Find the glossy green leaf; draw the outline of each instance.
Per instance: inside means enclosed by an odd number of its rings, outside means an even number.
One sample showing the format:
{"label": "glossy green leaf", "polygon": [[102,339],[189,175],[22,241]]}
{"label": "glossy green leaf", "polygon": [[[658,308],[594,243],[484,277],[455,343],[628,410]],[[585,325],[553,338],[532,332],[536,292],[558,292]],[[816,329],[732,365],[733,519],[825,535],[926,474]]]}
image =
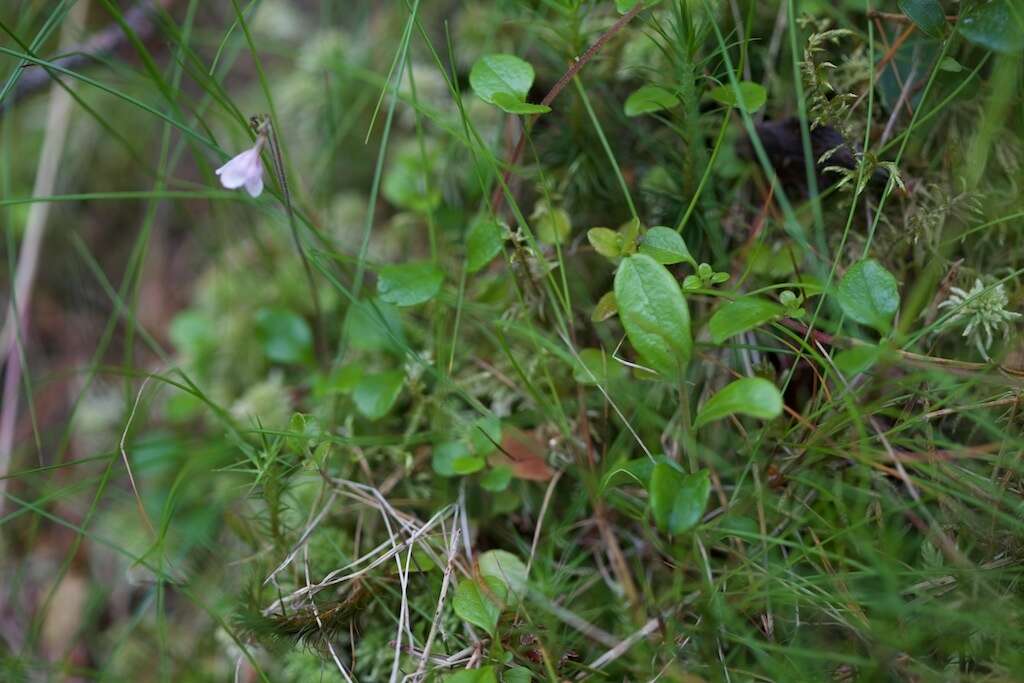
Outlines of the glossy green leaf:
{"label": "glossy green leaf", "polygon": [[467,579],[461,580],[456,589],[452,604],[455,612],[460,618],[482,629],[493,636],[496,630],[497,624],[505,605],[508,592],[505,583],[501,580],[491,576],[484,576],[479,580]]}
{"label": "glossy green leaf", "polygon": [[848,378],[868,370],[876,363],[881,354],[881,349],[873,345],[861,345],[838,352],[833,360],[835,366]]}
{"label": "glossy green leaf", "polygon": [[532,674],[528,668],[520,666],[507,669],[502,674],[502,683],[530,683],[533,679]]}
{"label": "glossy green leaf", "polygon": [[649,489],[651,475],[655,466],[660,463],[666,464],[678,470],[682,474],[686,473],[677,462],[668,459],[664,454],[657,454],[652,457],[643,457],[618,463],[609,470],[602,480],[601,490],[611,487],[625,485],[639,485]]}
{"label": "glossy green leaf", "polygon": [[532,85],[535,77],[533,68],[529,63],[514,55],[504,54],[488,54],[480,57],[473,65],[470,75],[470,84],[477,96],[492,104],[494,94],[502,92],[525,96]]}
{"label": "glossy green leaf", "polygon": [[670,380],[679,380],[687,365],[692,352],[692,342],[689,312],[678,283],[664,266],[645,254],[635,254],[622,261],[615,275],[614,290],[620,316],[628,338],[644,364]]}
{"label": "glossy green leaf", "polygon": [[845,314],[854,321],[872,327],[883,334],[888,332],[900,303],[897,280],[879,263],[871,258],[857,263],[847,271],[837,288],[837,296],[840,306]]}
{"label": "glossy green leaf", "polygon": [[964,71],[966,68],[955,59],[947,56],[941,60],[938,66],[940,70],[952,73],[958,73]]}
{"label": "glossy green leaf", "polygon": [[772,301],[757,296],[745,296],[721,306],[712,316],[707,325],[713,342],[719,344],[731,337],[755,328],[785,315],[786,311],[785,307]]}
{"label": "glossy green leaf", "polygon": [[942,37],[946,28],[946,20],[941,4],[936,0],[899,0],[898,5],[902,12],[913,21],[920,30],[933,37]]}
{"label": "glossy green leaf", "polygon": [[710,493],[710,482],[708,470],[703,470],[689,475],[685,475],[667,463],[659,463],[653,467],[648,488],[651,509],[657,526],[661,530],[674,535],[684,533],[694,528],[700,521]]}
{"label": "glossy green leaf", "polygon": [[353,400],[358,411],[368,419],[375,420],[385,416],[395,404],[404,384],[405,377],[403,372],[396,370],[363,375],[356,386],[353,395]]}
{"label": "glossy green leaf", "polygon": [[475,222],[470,229],[466,237],[467,257],[467,269],[469,273],[474,273],[480,270],[493,260],[502,250],[504,243],[504,232],[502,226],[490,219],[482,219]]}
{"label": "glossy green leaf", "polygon": [[475,420],[468,430],[467,438],[474,455],[481,456],[486,456],[494,452],[502,441],[502,428],[500,420],[493,416],[486,416]]}
{"label": "glossy green leaf", "polygon": [[470,75],[470,84],[477,96],[486,102],[493,104],[511,113],[541,113],[549,108],[526,103],[525,98],[534,80],[534,70],[530,64],[516,56],[505,54],[489,54],[479,58],[472,67]]}
{"label": "glossy green leaf", "polygon": [[468,444],[461,440],[457,440],[440,444],[434,447],[432,455],[432,468],[439,475],[445,477],[454,477],[473,473],[482,470],[485,466],[485,459],[474,454]]}
{"label": "glossy green leaf", "polygon": [[462,458],[455,460],[452,464],[453,473],[457,476],[463,476],[476,473],[484,469],[486,462],[485,458],[476,455],[468,457]]}
{"label": "glossy green leaf", "polygon": [[737,96],[730,82],[709,90],[709,95],[718,102],[724,105],[742,108],[751,113],[755,112],[766,104],[767,94],[763,86],[752,82],[744,81],[738,83],[738,88],[743,101],[737,100]]}
{"label": "glossy green leaf", "polygon": [[385,267],[380,270],[377,286],[379,296],[383,301],[399,306],[414,306],[428,301],[438,294],[444,282],[444,272],[436,263],[424,261],[425,262],[413,262]]}
{"label": "glossy green leaf", "polygon": [[672,108],[679,104],[679,99],[671,92],[661,87],[653,85],[646,85],[631,93],[624,104],[624,113],[628,116],[633,117]]}
{"label": "glossy green leaf", "polygon": [[614,292],[610,291],[605,293],[598,301],[591,315],[592,322],[601,322],[617,315],[618,311],[617,301],[615,297]]}
{"label": "glossy green leaf", "polygon": [[361,376],[352,393],[352,399],[358,412],[372,420],[378,420],[388,414],[394,406],[403,385],[406,381],[406,375],[397,369],[387,372]]}
{"label": "glossy green leaf", "polygon": [[618,227],[618,233],[620,237],[621,251],[621,255],[630,255],[636,252],[637,248],[637,241],[640,235],[641,225],[639,219],[632,219]]}
{"label": "glossy green leaf", "polygon": [[484,577],[493,577],[503,582],[513,596],[521,597],[525,595],[527,586],[527,567],[520,558],[506,550],[490,550],[481,554],[479,561],[479,574]]}
{"label": "glossy green leaf", "polygon": [[256,312],[256,329],[266,357],[273,362],[289,364],[304,363],[312,358],[313,335],[310,327],[304,318],[288,310],[275,308],[263,308]]}
{"label": "glossy green leaf", "polygon": [[682,237],[673,229],[663,226],[656,226],[649,229],[640,239],[639,252],[651,257],[662,264],[667,265],[686,262],[697,265]]}
{"label": "glossy green leaf", "polygon": [[509,93],[501,92],[493,94],[493,103],[503,110],[508,113],[521,115],[540,114],[550,112],[550,107],[545,105],[529,103]]}
{"label": "glossy green leaf", "polygon": [[494,666],[484,666],[479,668],[465,669],[448,675],[444,677],[444,683],[498,683]]}
{"label": "glossy green leaf", "polygon": [[483,489],[492,492],[497,492],[504,491],[511,484],[512,472],[510,468],[506,466],[498,466],[489,470],[481,477],[480,484]]}
{"label": "glossy green leaf", "polygon": [[534,216],[536,233],[539,241],[549,244],[562,244],[569,238],[572,229],[570,216],[564,209],[555,208],[538,211]]}
{"label": "glossy green leaf", "polygon": [[713,421],[735,414],[740,414],[763,419],[772,419],[779,416],[783,410],[783,402],[781,393],[773,383],[765,379],[754,377],[739,379],[727,385],[710,398],[701,408],[694,423],[695,429]]}
{"label": "glossy green leaf", "polygon": [[573,371],[573,379],[582,384],[592,385],[597,384],[606,385],[610,380],[623,378],[627,375],[626,368],[621,364],[613,359],[610,354],[598,348],[587,348],[580,350],[578,359]]}
{"label": "glossy green leaf", "polygon": [[334,369],[329,375],[319,377],[315,380],[314,387],[315,394],[319,397],[337,394],[348,395],[353,391],[361,378],[365,368],[361,364],[352,363]]}
{"label": "glossy green leaf", "polygon": [[443,199],[436,183],[431,180],[437,172],[438,161],[436,152],[424,154],[418,146],[407,146],[400,149],[384,175],[381,190],[384,196],[394,205],[421,214],[425,214],[437,208]]}
{"label": "glossy green leaf", "polygon": [[621,239],[618,233],[606,227],[597,227],[588,229],[587,236],[588,241],[599,254],[608,258],[618,258],[621,254]]}
{"label": "glossy green leaf", "polygon": [[1007,54],[1014,54],[1024,50],[1024,8],[1018,0],[984,0],[976,3],[968,9],[957,23],[957,29],[967,40],[991,50]]}

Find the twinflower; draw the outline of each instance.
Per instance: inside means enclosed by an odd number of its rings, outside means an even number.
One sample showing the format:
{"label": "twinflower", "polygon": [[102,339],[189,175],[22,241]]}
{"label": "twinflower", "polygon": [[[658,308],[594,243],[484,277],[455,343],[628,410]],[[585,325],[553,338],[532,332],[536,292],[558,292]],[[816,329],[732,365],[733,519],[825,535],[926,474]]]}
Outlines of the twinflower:
{"label": "twinflower", "polygon": [[257,138],[254,146],[237,155],[215,171],[224,187],[228,189],[236,189],[243,186],[252,197],[258,197],[263,189],[263,168],[260,156],[262,148],[266,141],[266,133],[260,133]]}

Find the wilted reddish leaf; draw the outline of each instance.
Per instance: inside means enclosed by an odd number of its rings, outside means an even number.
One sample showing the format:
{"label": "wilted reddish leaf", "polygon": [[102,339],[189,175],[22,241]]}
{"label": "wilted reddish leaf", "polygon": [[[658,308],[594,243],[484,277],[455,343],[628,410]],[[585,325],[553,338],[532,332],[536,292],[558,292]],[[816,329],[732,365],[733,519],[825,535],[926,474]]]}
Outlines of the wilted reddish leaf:
{"label": "wilted reddish leaf", "polygon": [[545,460],[546,448],[542,442],[531,434],[517,430],[506,428],[503,431],[502,448],[491,457],[491,464],[495,466],[504,465],[510,468],[514,477],[523,480],[543,482],[548,480],[553,476],[553,472]]}

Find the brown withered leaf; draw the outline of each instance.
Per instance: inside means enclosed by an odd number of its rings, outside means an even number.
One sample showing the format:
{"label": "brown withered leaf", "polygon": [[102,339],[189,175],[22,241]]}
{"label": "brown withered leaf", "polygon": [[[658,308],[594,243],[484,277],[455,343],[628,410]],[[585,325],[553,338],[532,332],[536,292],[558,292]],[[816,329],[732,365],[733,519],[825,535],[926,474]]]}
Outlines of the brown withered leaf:
{"label": "brown withered leaf", "polygon": [[548,481],[553,475],[553,471],[546,462],[545,455],[547,450],[543,442],[530,433],[506,427],[503,431],[501,449],[490,456],[489,461],[492,466],[506,466],[510,468],[514,477],[523,480],[541,482]]}

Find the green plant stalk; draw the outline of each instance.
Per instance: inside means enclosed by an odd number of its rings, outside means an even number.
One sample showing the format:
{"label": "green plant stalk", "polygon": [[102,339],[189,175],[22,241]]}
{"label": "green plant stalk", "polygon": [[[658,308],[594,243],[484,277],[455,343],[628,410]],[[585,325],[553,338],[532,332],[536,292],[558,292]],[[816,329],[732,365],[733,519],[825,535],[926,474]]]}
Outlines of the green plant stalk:
{"label": "green plant stalk", "polygon": [[698,168],[707,167],[707,162],[700,116],[697,88],[698,69],[694,62],[695,46],[695,33],[692,14],[687,6],[687,0],[678,0],[676,7],[677,32],[675,56],[678,60],[676,67],[682,114],[682,125],[679,129],[684,133],[685,161],[683,169],[683,196],[697,197],[699,193],[697,182]]}
{"label": "green plant stalk", "polygon": [[602,146],[611,166],[633,219],[640,220],[633,200],[619,164],[591,104],[590,100],[578,76],[574,76],[573,82]]}
{"label": "green plant stalk", "polygon": [[792,60],[793,78],[797,102],[806,178],[811,207],[815,226],[816,246],[823,259],[827,255],[827,242],[825,236],[825,228],[820,195],[817,181],[816,160],[810,140],[810,130],[807,114],[807,105],[800,70],[801,62],[797,39],[800,33],[796,24],[795,13],[795,0],[787,0],[787,18]]}

